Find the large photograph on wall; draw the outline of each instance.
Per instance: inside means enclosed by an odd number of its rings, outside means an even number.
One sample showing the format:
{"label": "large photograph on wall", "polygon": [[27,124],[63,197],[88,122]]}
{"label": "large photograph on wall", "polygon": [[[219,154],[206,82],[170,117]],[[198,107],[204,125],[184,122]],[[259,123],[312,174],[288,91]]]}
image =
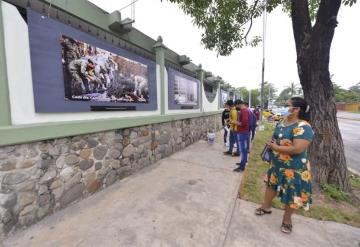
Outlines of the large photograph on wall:
{"label": "large photograph on wall", "polygon": [[175,104],[182,105],[191,105],[196,106],[198,103],[198,85],[196,81],[190,80],[184,77],[179,76],[175,74],[174,91],[174,100]]}
{"label": "large photograph on wall", "polygon": [[51,18],[43,18],[41,14],[27,8],[27,21],[29,33],[29,37],[35,110],[38,113],[82,112],[97,111],[111,111],[115,110],[124,111],[149,111],[158,109],[156,70],[155,56],[148,58],[138,55],[146,52],[139,47],[137,53],[119,47],[103,39],[91,35]]}
{"label": "large photograph on wall", "polygon": [[148,66],[139,62],[121,56],[100,48],[64,35],[61,35],[59,40],[62,48],[62,59],[64,78],[65,98],[68,100],[77,100],[107,102],[125,102],[148,103],[149,99],[148,72]]}
{"label": "large photograph on wall", "polygon": [[169,109],[199,109],[199,87],[200,83],[198,79],[185,74],[171,68],[167,68],[168,74],[168,81]]}
{"label": "large photograph on wall", "polygon": [[221,96],[220,101],[220,107],[223,108],[226,102],[229,98],[229,93],[226,91],[222,89],[219,91],[221,91],[220,98]]}

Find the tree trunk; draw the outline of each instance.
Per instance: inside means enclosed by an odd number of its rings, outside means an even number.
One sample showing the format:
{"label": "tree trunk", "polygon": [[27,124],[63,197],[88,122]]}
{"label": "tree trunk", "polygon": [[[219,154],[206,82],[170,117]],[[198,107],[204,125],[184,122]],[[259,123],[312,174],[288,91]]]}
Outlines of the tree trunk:
{"label": "tree trunk", "polygon": [[318,12],[315,25],[311,27],[307,0],[292,0],[292,16],[294,36],[297,50],[297,60],[299,77],[303,90],[305,100],[310,104],[311,110],[311,124],[315,133],[315,137],[310,148],[310,158],[314,181],[321,183],[330,183],[335,185],[346,192],[351,190],[345,156],[343,143],[339,129],[336,114],[336,109],[333,86],[330,78],[329,67],[329,58],[330,50],[335,28],[337,24],[336,18],[342,0],[321,0]]}

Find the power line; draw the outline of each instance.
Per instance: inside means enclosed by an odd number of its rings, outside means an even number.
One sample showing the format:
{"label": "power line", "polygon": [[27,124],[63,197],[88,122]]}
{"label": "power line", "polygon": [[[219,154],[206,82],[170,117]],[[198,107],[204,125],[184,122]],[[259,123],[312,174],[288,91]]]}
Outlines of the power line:
{"label": "power line", "polygon": [[119,9],[119,11],[124,10],[122,9],[128,8],[128,7],[133,5],[140,0],[131,0],[133,1],[129,4]]}

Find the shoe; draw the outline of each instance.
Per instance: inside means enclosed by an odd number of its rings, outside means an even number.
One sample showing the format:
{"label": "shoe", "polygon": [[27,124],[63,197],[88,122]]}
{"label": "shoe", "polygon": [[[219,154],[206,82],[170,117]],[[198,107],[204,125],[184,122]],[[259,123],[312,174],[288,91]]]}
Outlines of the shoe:
{"label": "shoe", "polygon": [[283,233],[290,234],[292,231],[292,224],[286,224],[283,222],[281,226],[281,230]]}
{"label": "shoe", "polygon": [[236,163],[237,166],[240,166],[242,164],[240,163]]}
{"label": "shoe", "polygon": [[232,156],[235,157],[237,157],[241,155],[238,153],[232,153]]}
{"label": "shoe", "polygon": [[228,151],[222,153],[225,155],[232,155],[232,153]]}
{"label": "shoe", "polygon": [[261,208],[257,208],[255,211],[255,214],[261,216],[265,214],[270,214],[273,212],[270,210],[264,210],[266,209],[259,207]]}
{"label": "shoe", "polygon": [[237,168],[232,171],[236,172],[240,172],[245,171],[240,167]]}

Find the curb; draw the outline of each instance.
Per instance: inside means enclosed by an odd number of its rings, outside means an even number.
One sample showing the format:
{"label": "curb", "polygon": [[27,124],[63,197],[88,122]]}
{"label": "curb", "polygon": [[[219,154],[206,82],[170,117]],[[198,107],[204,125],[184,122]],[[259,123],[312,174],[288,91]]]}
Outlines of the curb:
{"label": "curb", "polygon": [[360,119],[356,119],[343,117],[337,117],[338,119],[342,119],[356,121],[360,121]]}
{"label": "curb", "polygon": [[354,174],[358,176],[360,176],[360,172],[357,171],[351,168],[348,168],[348,172],[349,171]]}

